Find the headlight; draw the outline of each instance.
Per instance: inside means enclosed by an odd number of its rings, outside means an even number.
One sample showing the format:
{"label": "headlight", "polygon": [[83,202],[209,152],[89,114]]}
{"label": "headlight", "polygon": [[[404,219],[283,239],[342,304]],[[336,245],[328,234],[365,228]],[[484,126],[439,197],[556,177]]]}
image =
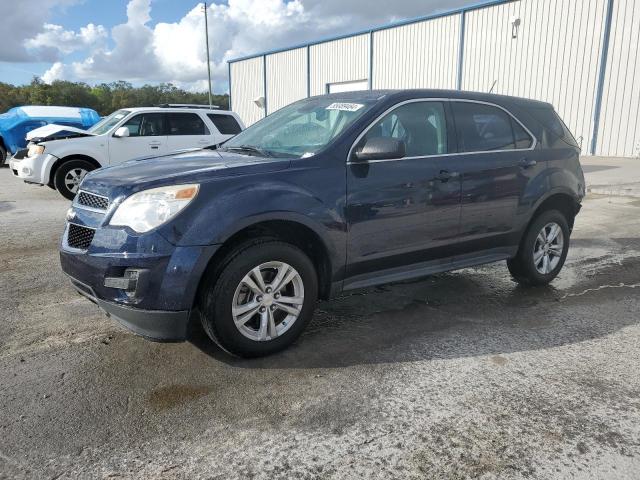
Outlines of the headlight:
{"label": "headlight", "polygon": [[28,157],[30,157],[43,154],[45,150],[45,146],[43,145],[30,145],[28,149]]}
{"label": "headlight", "polygon": [[125,226],[129,227],[138,233],[145,233],[165,223],[186,207],[197,195],[199,188],[199,184],[189,184],[163,187],[145,190],[134,194],[127,198],[117,209],[109,223],[114,226]]}

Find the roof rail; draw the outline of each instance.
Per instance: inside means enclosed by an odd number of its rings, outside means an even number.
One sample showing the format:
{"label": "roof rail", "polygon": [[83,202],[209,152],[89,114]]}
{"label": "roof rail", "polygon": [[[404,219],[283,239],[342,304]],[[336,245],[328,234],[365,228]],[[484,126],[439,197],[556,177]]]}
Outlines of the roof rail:
{"label": "roof rail", "polygon": [[182,108],[203,109],[220,109],[220,106],[214,105],[209,105],[187,104],[173,104],[163,103],[165,104],[161,104],[157,105],[157,107],[162,108]]}

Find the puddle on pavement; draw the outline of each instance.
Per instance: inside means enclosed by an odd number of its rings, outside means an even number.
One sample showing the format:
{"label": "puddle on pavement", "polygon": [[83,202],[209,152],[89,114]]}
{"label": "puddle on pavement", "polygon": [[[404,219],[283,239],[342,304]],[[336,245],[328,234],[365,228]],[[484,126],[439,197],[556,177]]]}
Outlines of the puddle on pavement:
{"label": "puddle on pavement", "polygon": [[207,395],[211,392],[212,388],[204,386],[174,385],[170,385],[157,388],[149,393],[146,400],[151,407],[157,411],[162,411],[170,409],[174,407],[179,406]]}
{"label": "puddle on pavement", "polygon": [[0,212],[3,212],[11,210],[15,208],[14,203],[16,202],[12,201],[0,201]]}

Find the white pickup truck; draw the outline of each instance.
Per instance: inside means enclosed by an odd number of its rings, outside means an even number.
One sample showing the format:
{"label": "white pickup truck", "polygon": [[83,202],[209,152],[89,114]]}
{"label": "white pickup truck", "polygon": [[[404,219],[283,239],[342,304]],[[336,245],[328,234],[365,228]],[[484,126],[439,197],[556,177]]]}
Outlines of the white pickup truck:
{"label": "white pickup truck", "polygon": [[29,143],[26,151],[16,153],[9,164],[14,175],[28,183],[46,185],[57,190],[66,198],[73,199],[83,178],[88,172],[101,167],[118,164],[136,158],[155,155],[161,155],[180,150],[218,145],[243,130],[245,126],[235,113],[203,106],[187,105],[164,105],[159,107],[128,108],[116,111],[87,130],[59,125],[48,125],[30,132],[27,137]]}

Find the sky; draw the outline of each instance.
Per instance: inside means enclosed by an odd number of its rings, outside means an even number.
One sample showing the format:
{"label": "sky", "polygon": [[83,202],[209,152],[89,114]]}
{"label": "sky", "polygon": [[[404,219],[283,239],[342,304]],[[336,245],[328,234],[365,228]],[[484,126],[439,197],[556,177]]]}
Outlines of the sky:
{"label": "sky", "polygon": [[[3,26],[0,48],[0,82],[25,85],[36,75],[49,83],[55,80],[83,81],[89,84],[125,80],[137,85],[169,82],[191,91],[205,91],[207,87],[206,48],[203,3],[187,0],[0,0],[0,16]],[[217,93],[227,92],[227,61],[241,56],[360,30],[408,18],[427,15],[479,2],[471,0],[218,0],[207,4],[213,89]]]}

